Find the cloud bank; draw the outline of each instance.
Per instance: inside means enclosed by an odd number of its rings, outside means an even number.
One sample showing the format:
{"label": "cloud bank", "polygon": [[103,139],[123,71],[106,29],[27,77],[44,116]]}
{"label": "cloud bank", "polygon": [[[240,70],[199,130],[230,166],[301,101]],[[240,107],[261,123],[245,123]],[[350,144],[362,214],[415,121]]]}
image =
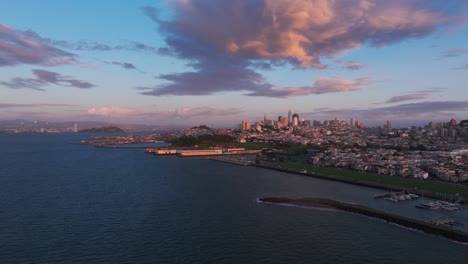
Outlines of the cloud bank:
{"label": "cloud bank", "polygon": [[[267,69],[279,64],[290,64],[293,68],[314,69],[324,69],[329,66],[322,62],[322,58],[333,58],[341,56],[348,51],[364,46],[380,48],[393,43],[413,38],[421,38],[429,35],[441,28],[458,22],[457,6],[463,5],[463,1],[452,1],[453,5],[441,8],[436,1],[416,0],[398,0],[390,1],[358,0],[340,1],[318,0],[235,0],[201,1],[182,0],[169,3],[173,10],[173,17],[169,20],[161,20],[156,9],[149,7],[143,9],[144,13],[158,25],[159,30],[165,39],[168,53],[188,61],[195,71],[159,76],[168,83],[146,88],[145,95],[204,95],[227,91],[249,91],[247,95],[275,97],[283,97],[313,94],[320,94],[322,90],[314,90],[315,85],[303,88],[275,87],[266,80],[254,69]],[[363,64],[348,62],[340,66],[349,69],[363,68]],[[329,92],[343,90],[331,88]]]}

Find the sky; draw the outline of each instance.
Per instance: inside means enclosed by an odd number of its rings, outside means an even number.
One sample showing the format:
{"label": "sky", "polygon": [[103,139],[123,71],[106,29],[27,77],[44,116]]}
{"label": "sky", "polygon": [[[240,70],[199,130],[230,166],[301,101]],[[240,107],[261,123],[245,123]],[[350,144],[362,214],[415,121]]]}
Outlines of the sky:
{"label": "sky", "polygon": [[307,120],[321,120],[357,118],[367,126],[384,125],[388,119],[396,126],[423,125],[430,121],[447,122],[452,118],[459,120],[468,119],[468,0],[395,0],[391,1],[369,0],[160,0],[104,1],[40,0],[0,0],[0,120],[20,119],[50,121],[91,121],[168,126],[190,126],[203,124],[215,127],[234,127],[243,120],[257,121],[264,117],[276,120],[279,115],[287,116],[288,109]]}

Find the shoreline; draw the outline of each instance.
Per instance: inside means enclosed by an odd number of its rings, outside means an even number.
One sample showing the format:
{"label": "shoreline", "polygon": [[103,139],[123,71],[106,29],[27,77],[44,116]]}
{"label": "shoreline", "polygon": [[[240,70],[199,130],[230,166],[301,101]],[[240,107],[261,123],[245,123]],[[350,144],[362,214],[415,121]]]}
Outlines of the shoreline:
{"label": "shoreline", "polygon": [[389,213],[371,208],[361,205],[345,203],[329,199],[319,198],[297,198],[297,199],[282,197],[268,197],[257,199],[261,202],[279,205],[292,205],[308,207],[317,207],[322,208],[335,209],[358,214],[378,219],[384,220],[388,222],[397,224],[406,227],[422,231],[425,233],[443,237],[457,242],[468,243],[468,233],[457,230],[410,218]]}

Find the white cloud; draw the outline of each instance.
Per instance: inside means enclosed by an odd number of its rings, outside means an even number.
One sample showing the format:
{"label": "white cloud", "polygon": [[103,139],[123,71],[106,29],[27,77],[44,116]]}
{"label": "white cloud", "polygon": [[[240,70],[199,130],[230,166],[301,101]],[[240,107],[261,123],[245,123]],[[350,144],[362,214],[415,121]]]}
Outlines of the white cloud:
{"label": "white cloud", "polygon": [[116,117],[127,116],[135,112],[135,110],[131,109],[116,107],[102,107],[100,108],[92,108],[88,110],[87,111],[88,114],[93,115],[111,117]]}

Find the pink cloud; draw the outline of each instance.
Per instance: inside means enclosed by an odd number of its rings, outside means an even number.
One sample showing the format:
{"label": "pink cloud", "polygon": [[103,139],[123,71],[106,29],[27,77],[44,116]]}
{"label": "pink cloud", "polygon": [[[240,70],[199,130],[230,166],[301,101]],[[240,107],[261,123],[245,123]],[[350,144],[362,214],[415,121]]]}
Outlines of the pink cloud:
{"label": "pink cloud", "polygon": [[267,89],[259,90],[253,92],[246,95],[253,96],[263,96],[283,98],[307,95],[314,94],[318,95],[319,94],[333,93],[348,92],[358,91],[362,89],[362,86],[372,83],[370,82],[372,81],[366,78],[361,78],[350,80],[342,79],[339,77],[319,77],[312,86],[277,88],[271,87]]}
{"label": "pink cloud", "polygon": [[[289,60],[297,66],[305,68],[323,68],[327,66],[320,62],[320,57],[333,55],[368,44],[378,47],[409,38],[424,37],[435,31],[439,26],[457,21],[452,15],[430,7],[427,1],[417,0],[372,1],[356,0],[340,1],[318,0],[305,1],[301,0],[268,0],[262,1],[240,0],[223,0],[210,2],[202,1],[179,1],[172,3],[175,11],[174,21],[165,21],[157,20],[163,31],[168,34],[167,39],[169,45],[177,49],[184,48],[188,50],[178,52],[183,55],[187,52],[198,53],[195,46],[191,51],[186,45],[204,45],[211,50],[216,50],[230,56],[247,59]],[[147,9],[147,14],[157,15]]]}
{"label": "pink cloud", "polygon": [[[441,28],[461,22],[458,14],[463,1],[453,1],[451,7],[440,8],[436,2],[423,0],[394,0],[390,1],[362,0],[333,1],[325,0],[235,0],[199,1],[184,0],[170,2],[173,13],[170,20],[164,20],[160,18],[156,9],[149,7],[144,8],[145,14],[157,24],[165,40],[169,54],[187,60],[194,71],[167,75],[160,77],[170,82],[156,87],[147,87],[143,94],[150,95],[191,95],[212,94],[224,91],[250,91],[249,95],[284,97],[296,95],[318,94],[317,87],[283,88],[275,88],[253,69],[269,69],[273,65],[282,65],[286,63],[295,68],[312,69],[324,69],[329,66],[321,62],[323,58],[338,58],[350,50],[366,46],[380,48],[393,43],[410,39],[426,37]],[[348,69],[358,69],[366,66],[356,62],[343,62],[339,65]],[[229,73],[234,71],[237,78],[230,78]],[[229,75],[226,79],[220,80],[220,75]]]}
{"label": "pink cloud", "polygon": [[0,23],[0,66],[11,66],[19,64],[29,64],[45,66],[52,66],[64,64],[76,64],[78,63],[73,54],[59,49],[49,45],[41,40],[40,36],[36,35],[33,35],[17,31],[5,25]]}
{"label": "pink cloud", "polygon": [[99,108],[92,108],[87,110],[87,113],[91,115],[103,116],[110,117],[118,117],[127,116],[135,112],[135,110],[131,109],[116,107],[101,107]]}

